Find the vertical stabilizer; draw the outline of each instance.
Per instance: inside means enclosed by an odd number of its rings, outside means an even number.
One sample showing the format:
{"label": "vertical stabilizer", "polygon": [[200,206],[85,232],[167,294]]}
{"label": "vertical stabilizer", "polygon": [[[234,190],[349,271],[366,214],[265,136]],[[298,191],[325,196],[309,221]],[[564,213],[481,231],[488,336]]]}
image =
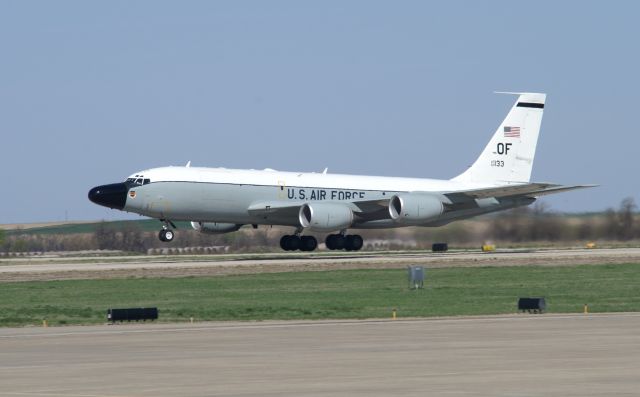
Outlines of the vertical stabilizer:
{"label": "vertical stabilizer", "polygon": [[463,173],[452,179],[463,182],[498,184],[521,183],[529,182],[530,180],[546,97],[544,93],[516,93],[520,96],[485,148],[473,165]]}

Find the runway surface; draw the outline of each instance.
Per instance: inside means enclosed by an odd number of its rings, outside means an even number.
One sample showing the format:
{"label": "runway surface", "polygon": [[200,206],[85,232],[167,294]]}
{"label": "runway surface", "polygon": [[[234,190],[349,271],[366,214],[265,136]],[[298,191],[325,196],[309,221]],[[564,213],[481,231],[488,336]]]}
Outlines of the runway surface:
{"label": "runway surface", "polygon": [[324,396],[333,395],[366,396],[551,396],[574,396],[637,395],[640,388],[640,314],[566,315],[521,315],[486,317],[374,321],[215,323],[176,325],[126,325],[24,329],[0,329],[0,396]]}
{"label": "runway surface", "polygon": [[248,255],[244,257],[223,255],[204,257],[193,256],[189,257],[173,256],[103,258],[61,258],[57,259],[45,258],[14,259],[0,261],[0,281],[19,281],[65,279],[114,278],[135,277],[178,277],[294,271],[372,268],[395,268],[415,264],[431,267],[479,266],[558,265],[640,263],[640,248],[621,248],[615,249],[522,250],[487,253],[477,252],[453,252],[436,254],[432,253],[397,252],[387,253],[365,252],[333,255],[311,254],[272,254]]}

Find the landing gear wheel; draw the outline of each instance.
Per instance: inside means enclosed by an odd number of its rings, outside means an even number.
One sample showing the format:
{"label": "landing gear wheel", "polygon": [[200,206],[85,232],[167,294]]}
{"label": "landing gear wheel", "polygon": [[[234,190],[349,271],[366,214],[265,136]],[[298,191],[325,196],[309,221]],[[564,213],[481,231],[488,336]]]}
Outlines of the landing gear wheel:
{"label": "landing gear wheel", "polygon": [[363,246],[363,238],[359,235],[349,235],[335,234],[331,234],[326,237],[325,242],[327,249],[332,250],[340,250],[344,249],[347,251],[356,251],[360,250]]}
{"label": "landing gear wheel", "polygon": [[289,249],[290,251],[294,251],[299,249],[301,245],[301,241],[300,237],[294,235],[290,235],[289,238],[288,243]]}
{"label": "landing gear wheel", "polygon": [[161,242],[170,242],[174,239],[174,235],[173,231],[166,229],[164,229],[160,231],[158,236]]}
{"label": "landing gear wheel", "polygon": [[330,234],[326,237],[325,242],[325,244],[328,250],[338,250],[343,248],[344,242],[342,235],[338,234]]}
{"label": "landing gear wheel", "polygon": [[281,237],[280,242],[280,246],[282,250],[288,251],[289,250],[288,241],[289,236],[287,235],[285,235]]}
{"label": "landing gear wheel", "polygon": [[333,234],[329,234],[325,239],[325,244],[326,248],[330,250],[334,250],[335,249],[334,240],[334,236]]}
{"label": "landing gear wheel", "polygon": [[353,248],[356,252],[357,251],[361,250],[364,244],[364,242],[363,238],[359,235],[354,235],[353,246]]}
{"label": "landing gear wheel", "polygon": [[347,251],[351,251],[354,249],[352,248],[353,242],[353,237],[352,235],[348,235],[344,237],[344,249]]}
{"label": "landing gear wheel", "polygon": [[334,237],[333,242],[335,251],[336,250],[341,250],[345,248],[346,239],[344,238],[346,237],[341,234],[335,234]]}
{"label": "landing gear wheel", "polygon": [[345,245],[345,239],[343,235],[339,234],[331,234],[326,237],[325,242],[326,247],[331,250],[339,250],[344,249]]}
{"label": "landing gear wheel", "polygon": [[325,245],[328,250],[332,250],[334,249],[333,246],[332,234],[329,234],[325,239]]}
{"label": "landing gear wheel", "polygon": [[281,248],[286,251],[294,251],[300,249],[302,242],[301,244],[301,239],[299,236],[293,235],[286,235],[281,238],[280,243]]}
{"label": "landing gear wheel", "polygon": [[345,243],[344,245],[346,250],[349,251],[357,251],[361,249],[363,245],[363,240],[361,236],[359,235],[348,235],[344,237]]}
{"label": "landing gear wheel", "polygon": [[318,244],[316,238],[312,236],[304,236],[300,238],[300,250],[303,251],[308,251],[306,252],[312,251],[316,249]]}

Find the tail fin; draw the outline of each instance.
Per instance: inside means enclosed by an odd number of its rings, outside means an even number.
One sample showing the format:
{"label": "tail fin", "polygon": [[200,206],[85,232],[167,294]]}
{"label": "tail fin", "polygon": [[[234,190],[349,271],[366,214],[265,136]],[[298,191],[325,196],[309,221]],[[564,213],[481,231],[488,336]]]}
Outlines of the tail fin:
{"label": "tail fin", "polygon": [[518,99],[481,154],[472,166],[464,172],[452,179],[456,181],[501,184],[507,184],[513,182],[529,182],[531,174],[546,96],[541,93],[519,93]]}

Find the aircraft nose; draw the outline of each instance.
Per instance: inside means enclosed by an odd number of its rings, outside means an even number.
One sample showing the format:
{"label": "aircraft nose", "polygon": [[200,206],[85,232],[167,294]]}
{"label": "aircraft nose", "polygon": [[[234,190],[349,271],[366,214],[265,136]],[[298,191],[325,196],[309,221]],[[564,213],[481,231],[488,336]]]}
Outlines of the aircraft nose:
{"label": "aircraft nose", "polygon": [[89,200],[97,204],[114,209],[122,210],[125,205],[129,188],[126,183],[113,183],[115,184],[110,184],[98,186],[91,189],[88,194]]}

